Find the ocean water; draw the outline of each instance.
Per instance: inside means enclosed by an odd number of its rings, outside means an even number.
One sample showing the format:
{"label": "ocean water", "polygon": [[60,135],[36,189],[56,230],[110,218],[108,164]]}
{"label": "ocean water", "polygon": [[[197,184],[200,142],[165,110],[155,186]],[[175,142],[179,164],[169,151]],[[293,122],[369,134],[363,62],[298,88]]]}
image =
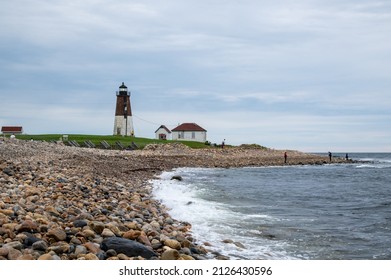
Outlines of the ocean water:
{"label": "ocean water", "polygon": [[[173,218],[192,223],[192,234],[200,244],[206,240],[213,245],[207,249],[230,257],[232,259],[281,259],[319,259],[324,260],[391,259],[391,153],[368,154],[349,154],[351,159],[360,160],[360,163],[342,164],[333,164],[318,166],[256,167],[226,169],[212,168],[181,168],[162,173],[159,179],[153,180],[154,196],[169,208]],[[175,174],[183,177],[182,181],[170,180]],[[228,238],[235,243],[224,243]]]}

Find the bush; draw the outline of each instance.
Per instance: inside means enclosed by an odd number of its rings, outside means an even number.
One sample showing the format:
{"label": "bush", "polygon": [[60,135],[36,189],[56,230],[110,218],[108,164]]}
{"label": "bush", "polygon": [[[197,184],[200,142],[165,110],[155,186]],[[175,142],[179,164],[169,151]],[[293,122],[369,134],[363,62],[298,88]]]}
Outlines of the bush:
{"label": "bush", "polygon": [[266,147],[262,146],[258,144],[243,144],[239,146],[240,148],[249,149],[269,149]]}

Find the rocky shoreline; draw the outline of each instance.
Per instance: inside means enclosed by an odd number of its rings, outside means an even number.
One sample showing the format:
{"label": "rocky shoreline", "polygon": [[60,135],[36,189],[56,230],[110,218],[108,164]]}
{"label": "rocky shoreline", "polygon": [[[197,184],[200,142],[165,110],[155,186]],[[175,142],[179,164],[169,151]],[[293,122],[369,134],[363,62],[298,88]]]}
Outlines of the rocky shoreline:
{"label": "rocky shoreline", "polygon": [[[112,151],[97,149],[68,147],[64,145],[40,142],[0,139],[0,260],[126,260],[130,259],[199,260],[212,258],[228,259],[216,253],[208,252],[208,243],[200,244],[191,237],[191,225],[185,221],[178,221],[170,217],[165,206],[153,198],[151,188],[148,181],[164,171],[179,167],[234,167],[284,165],[284,151],[267,149],[231,148],[191,149],[181,144],[149,145],[142,150],[132,151]],[[328,158],[296,151],[288,151],[288,164],[328,164]],[[344,159],[334,158],[332,162],[345,162]]]}

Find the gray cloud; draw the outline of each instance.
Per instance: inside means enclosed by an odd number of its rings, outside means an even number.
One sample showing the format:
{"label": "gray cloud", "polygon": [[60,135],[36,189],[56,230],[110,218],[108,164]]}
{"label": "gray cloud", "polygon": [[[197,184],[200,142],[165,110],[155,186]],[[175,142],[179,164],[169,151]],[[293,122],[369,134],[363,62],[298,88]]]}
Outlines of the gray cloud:
{"label": "gray cloud", "polygon": [[[0,105],[0,124],[23,123],[29,127],[26,131],[41,133],[43,127],[57,127],[69,131],[78,129],[105,134],[111,134],[113,103],[118,85],[124,81],[132,91],[133,109],[146,119],[170,122],[199,121],[209,128],[211,137],[232,137],[232,141],[239,142],[244,138],[284,146],[290,144],[302,149],[317,147],[303,140],[307,137],[317,141],[325,135],[333,135],[334,145],[342,148],[349,147],[346,135],[358,135],[357,129],[373,136],[371,141],[364,140],[355,144],[356,149],[390,149],[381,138],[390,136],[386,131],[391,120],[389,91],[391,86],[391,4],[387,1],[354,0],[310,1],[221,1],[109,1],[98,0],[78,1],[17,0],[0,2],[0,94],[4,103]],[[99,112],[101,126],[88,127],[93,112]],[[16,114],[8,110],[9,106],[24,106],[26,114]],[[151,136],[149,125],[140,122],[140,133]],[[77,123],[69,114],[79,117],[86,121]],[[43,119],[54,122],[44,126],[40,123]],[[56,111],[63,112],[62,117],[54,116]]]}

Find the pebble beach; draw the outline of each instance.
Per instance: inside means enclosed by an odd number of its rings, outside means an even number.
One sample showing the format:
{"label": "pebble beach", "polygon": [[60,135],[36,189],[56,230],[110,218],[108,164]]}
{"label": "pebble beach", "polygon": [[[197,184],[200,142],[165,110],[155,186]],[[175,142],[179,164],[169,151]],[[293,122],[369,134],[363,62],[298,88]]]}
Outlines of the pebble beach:
{"label": "pebble beach", "polygon": [[[136,259],[187,260],[226,259],[226,257],[208,250],[208,242],[201,244],[191,236],[191,226],[188,222],[175,220],[167,213],[168,209],[152,196],[152,188],[149,181],[163,172],[181,167],[228,168],[234,167],[255,166],[325,164],[329,163],[328,157],[294,151],[285,151],[271,149],[259,149],[248,147],[234,147],[199,149],[192,149],[182,144],[153,144],[146,146],[143,150],[125,151],[70,147],[66,146],[61,143],[0,139],[0,260],[127,260]],[[344,159],[334,158],[332,162],[345,162]],[[288,154],[287,163],[284,163],[284,152]]]}

